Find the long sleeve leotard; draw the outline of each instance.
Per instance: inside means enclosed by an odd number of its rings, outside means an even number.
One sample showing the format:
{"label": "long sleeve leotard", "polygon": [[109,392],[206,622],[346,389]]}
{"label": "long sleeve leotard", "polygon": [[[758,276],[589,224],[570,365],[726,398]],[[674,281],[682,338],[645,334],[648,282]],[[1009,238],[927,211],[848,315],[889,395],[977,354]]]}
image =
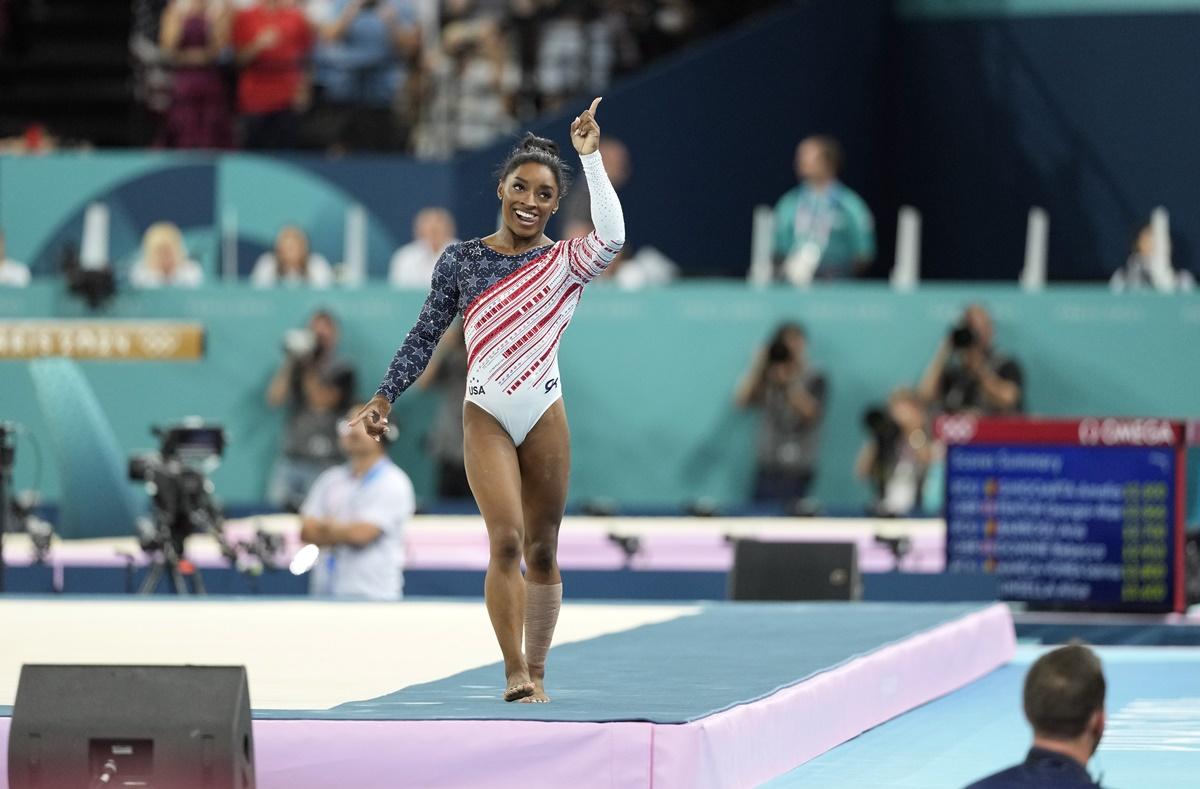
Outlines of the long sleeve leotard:
{"label": "long sleeve leotard", "polygon": [[560,337],[570,321],[585,284],[601,274],[619,252],[626,238],[622,209],[597,151],[580,158],[589,189],[594,231],[583,238],[559,241],[516,255],[499,254],[478,238],[448,246],[435,265],[430,292],[415,324],[395,353],[377,393],[392,402],[421,375],[443,333],[461,312],[471,380],[489,382],[511,396],[523,387],[537,385],[555,361]]}

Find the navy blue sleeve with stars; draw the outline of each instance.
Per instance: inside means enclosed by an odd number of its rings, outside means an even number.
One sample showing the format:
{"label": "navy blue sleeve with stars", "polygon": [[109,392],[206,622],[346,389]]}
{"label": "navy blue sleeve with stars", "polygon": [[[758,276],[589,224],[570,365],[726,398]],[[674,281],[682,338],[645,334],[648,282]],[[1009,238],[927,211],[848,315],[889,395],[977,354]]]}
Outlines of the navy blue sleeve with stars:
{"label": "navy blue sleeve with stars", "polygon": [[435,348],[443,335],[460,311],[460,296],[458,280],[459,259],[457,254],[458,244],[451,244],[440,256],[433,270],[430,292],[421,310],[417,321],[397,351],[377,392],[392,402],[418,378],[426,367]]}

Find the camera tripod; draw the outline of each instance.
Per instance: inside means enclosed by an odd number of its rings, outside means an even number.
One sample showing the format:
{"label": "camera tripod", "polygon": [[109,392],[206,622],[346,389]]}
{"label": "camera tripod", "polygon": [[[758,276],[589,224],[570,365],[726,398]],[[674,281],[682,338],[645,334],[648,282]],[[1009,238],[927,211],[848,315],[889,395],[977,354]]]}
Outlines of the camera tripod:
{"label": "camera tripod", "polygon": [[182,540],[178,546],[175,540],[169,533],[165,534],[160,530],[153,544],[142,548],[148,552],[154,551],[154,560],[138,591],[139,595],[153,595],[165,575],[169,577],[172,590],[179,595],[206,595],[206,591],[201,572],[182,557]]}

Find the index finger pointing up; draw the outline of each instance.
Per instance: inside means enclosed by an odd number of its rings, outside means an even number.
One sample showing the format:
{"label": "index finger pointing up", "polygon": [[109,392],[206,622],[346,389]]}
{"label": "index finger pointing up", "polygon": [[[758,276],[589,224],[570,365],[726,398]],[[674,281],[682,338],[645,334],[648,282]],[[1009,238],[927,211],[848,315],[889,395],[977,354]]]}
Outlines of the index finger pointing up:
{"label": "index finger pointing up", "polygon": [[596,97],[591,104],[588,111],[594,119],[596,112],[597,108],[603,97]]}

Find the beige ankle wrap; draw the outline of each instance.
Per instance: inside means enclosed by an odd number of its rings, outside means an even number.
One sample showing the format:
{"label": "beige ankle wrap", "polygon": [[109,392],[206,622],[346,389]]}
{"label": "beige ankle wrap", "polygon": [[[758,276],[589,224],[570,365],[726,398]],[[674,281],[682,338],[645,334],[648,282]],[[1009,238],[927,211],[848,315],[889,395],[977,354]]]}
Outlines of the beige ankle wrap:
{"label": "beige ankle wrap", "polygon": [[561,583],[550,585],[533,583],[526,581],[525,632],[525,651],[527,663],[531,672],[544,671],[545,666],[561,606],[563,587]]}

